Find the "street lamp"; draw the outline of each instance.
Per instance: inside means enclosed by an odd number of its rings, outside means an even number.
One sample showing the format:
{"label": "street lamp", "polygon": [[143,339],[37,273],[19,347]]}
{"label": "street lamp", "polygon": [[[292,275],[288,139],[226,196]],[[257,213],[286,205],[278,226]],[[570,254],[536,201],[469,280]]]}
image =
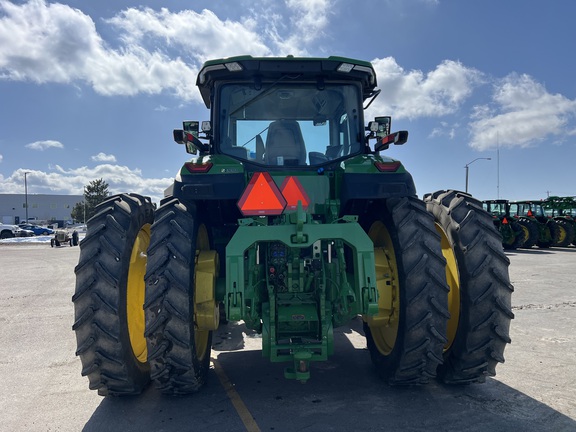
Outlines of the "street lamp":
{"label": "street lamp", "polygon": [[468,193],[468,187],[469,169],[469,165],[478,160],[484,159],[485,160],[491,160],[491,158],[488,158],[480,157],[473,160],[465,165],[466,174],[465,181],[465,192]]}
{"label": "street lamp", "polygon": [[24,173],[25,179],[25,214],[26,216],[25,223],[28,223],[28,204],[27,181],[27,174],[31,173],[30,172],[26,172]]}

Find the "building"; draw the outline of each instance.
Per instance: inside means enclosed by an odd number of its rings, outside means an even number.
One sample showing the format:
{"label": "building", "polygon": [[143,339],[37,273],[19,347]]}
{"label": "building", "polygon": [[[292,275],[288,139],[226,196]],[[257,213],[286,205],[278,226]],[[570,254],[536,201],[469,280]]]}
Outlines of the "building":
{"label": "building", "polygon": [[83,195],[59,195],[37,194],[0,194],[0,217],[2,223],[11,224],[17,224],[26,220],[26,199],[28,203],[28,220],[32,219],[41,223],[49,223],[57,221],[71,221],[71,213],[75,205],[84,200]]}

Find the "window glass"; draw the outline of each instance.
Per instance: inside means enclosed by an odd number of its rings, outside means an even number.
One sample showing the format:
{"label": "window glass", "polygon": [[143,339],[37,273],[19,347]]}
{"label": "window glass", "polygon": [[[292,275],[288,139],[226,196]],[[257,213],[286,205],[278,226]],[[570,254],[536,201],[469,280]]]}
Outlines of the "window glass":
{"label": "window glass", "polygon": [[220,116],[219,122],[220,126],[218,141],[219,151],[237,158],[266,165],[285,165],[289,166],[318,165],[336,159],[360,152],[362,134],[359,130],[361,106],[361,99],[358,86],[351,84],[327,84],[321,89],[309,84],[276,84],[263,85],[259,91],[246,84],[228,84],[222,87],[219,110]]}

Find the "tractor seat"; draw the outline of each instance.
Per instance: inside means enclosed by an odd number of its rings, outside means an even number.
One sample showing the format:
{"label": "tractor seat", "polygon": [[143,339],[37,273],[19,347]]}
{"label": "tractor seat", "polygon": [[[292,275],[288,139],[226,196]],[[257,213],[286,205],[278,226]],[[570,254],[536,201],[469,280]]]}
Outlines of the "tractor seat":
{"label": "tractor seat", "polygon": [[299,124],[295,121],[285,120],[279,120],[271,123],[269,127],[266,142],[265,159],[265,163],[269,165],[306,165],[306,149]]}

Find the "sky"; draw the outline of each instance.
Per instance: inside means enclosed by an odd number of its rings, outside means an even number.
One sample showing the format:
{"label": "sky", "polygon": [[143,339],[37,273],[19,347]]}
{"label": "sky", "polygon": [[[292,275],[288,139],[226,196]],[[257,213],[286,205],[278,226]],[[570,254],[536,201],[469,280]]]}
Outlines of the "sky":
{"label": "sky", "polygon": [[419,196],[441,189],[464,190],[468,170],[468,191],[478,199],[542,199],[549,195],[576,196],[576,57],[573,53],[576,36],[576,1],[568,0],[541,2],[530,0],[206,0],[161,2],[154,0],[49,1],[45,0],[14,1],[0,0],[0,193],[24,193],[24,172],[29,194],[82,194],[84,185],[100,177],[107,182],[112,193],[133,192],[151,196],[157,203],[189,155],[172,140],[172,129],[180,128],[183,120],[209,120],[209,116],[194,82],[204,60],[247,54],[255,56],[343,56],[369,61],[374,65],[381,94],[366,113],[365,121],[384,115],[392,115],[392,130],[409,130],[408,143],[393,147],[382,154],[401,160],[413,176]]}

